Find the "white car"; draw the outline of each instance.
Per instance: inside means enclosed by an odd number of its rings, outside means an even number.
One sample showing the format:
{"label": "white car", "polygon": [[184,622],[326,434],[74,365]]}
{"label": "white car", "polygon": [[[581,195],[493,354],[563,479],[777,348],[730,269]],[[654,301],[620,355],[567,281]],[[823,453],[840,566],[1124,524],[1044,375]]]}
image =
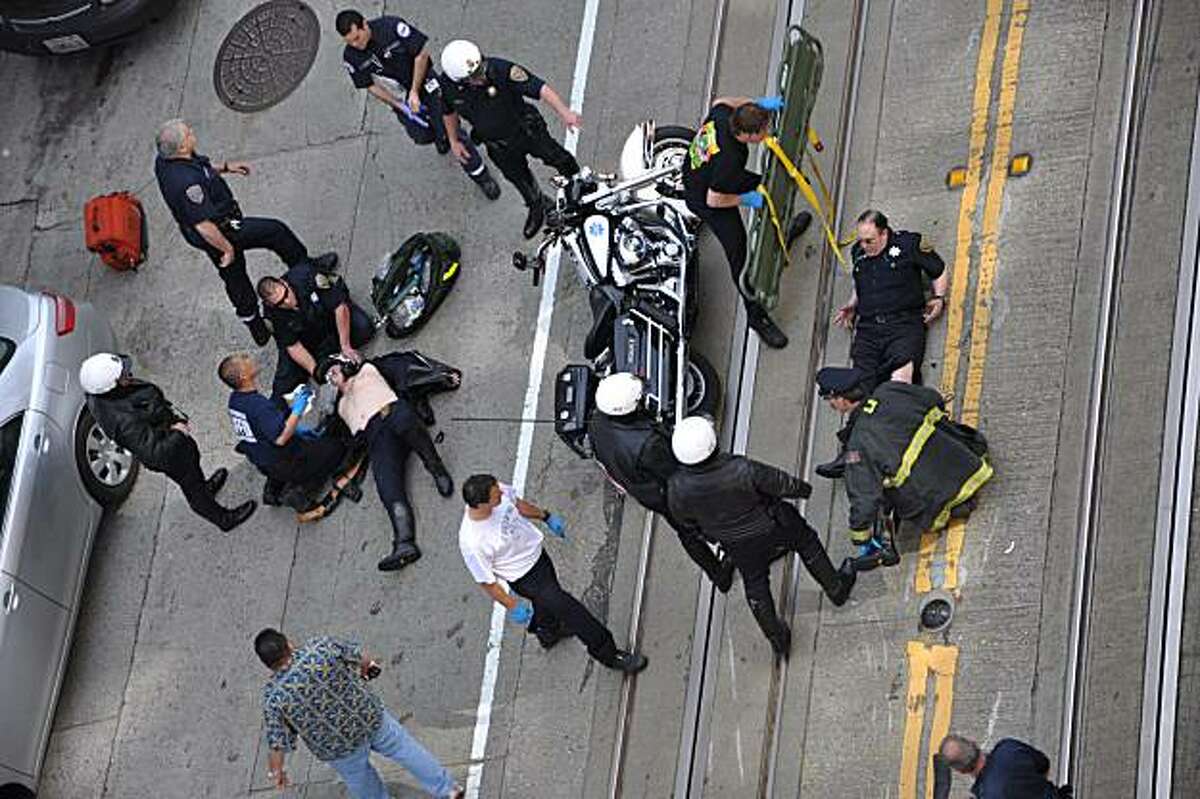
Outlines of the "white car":
{"label": "white car", "polygon": [[4,500],[0,546],[0,796],[29,794],[37,785],[81,599],[89,556],[104,508],[121,502],[131,492],[139,467],[132,454],[111,442],[90,416],[78,378],[79,364],[93,353],[115,349],[114,335],[108,322],[89,303],[75,303],[66,297],[0,285],[0,499]]}

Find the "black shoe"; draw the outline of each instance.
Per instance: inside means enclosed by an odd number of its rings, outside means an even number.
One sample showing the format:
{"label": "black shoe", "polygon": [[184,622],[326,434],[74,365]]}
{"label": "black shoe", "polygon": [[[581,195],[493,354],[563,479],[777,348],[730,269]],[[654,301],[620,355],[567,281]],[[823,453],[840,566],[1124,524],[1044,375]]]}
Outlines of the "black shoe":
{"label": "black shoe", "polygon": [[228,470],[222,467],[215,470],[206,481],[206,488],[210,494],[215,497],[226,482],[228,475]]}
{"label": "black shoe", "polygon": [[818,476],[831,480],[840,479],[844,476],[846,465],[846,450],[843,448],[833,460],[816,466],[815,471]]}
{"label": "black shoe", "polygon": [[453,495],[454,491],[454,483],[452,477],[444,467],[433,472],[433,476],[438,493],[443,497],[447,498]]}
{"label": "black shoe", "polygon": [[487,198],[492,201],[497,200],[501,195],[501,189],[499,185],[489,172],[485,169],[481,174],[472,178]]}
{"label": "black shoe", "polygon": [[404,542],[397,542],[394,547],[392,553],[379,561],[377,565],[378,570],[386,572],[399,570],[419,560],[421,556],[420,550],[414,543]]}
{"label": "black shoe", "polygon": [[715,574],[709,575],[711,580],[721,593],[727,593],[730,589],[732,585],[735,567],[731,558],[727,554],[720,562]]}
{"label": "black shoe", "polygon": [[615,670],[619,670],[630,675],[635,674],[645,669],[648,664],[648,659],[639,653],[618,650],[610,662],[606,663],[605,665]]}
{"label": "black shoe", "polygon": [[767,346],[774,349],[784,349],[788,343],[788,338],[769,316],[764,313],[762,315],[752,316],[749,321],[750,326]]}
{"label": "black shoe", "polygon": [[352,480],[347,482],[339,490],[339,495],[355,503],[359,503],[363,496],[362,488]]}
{"label": "black shoe", "polygon": [[553,627],[537,629],[534,633],[538,640],[540,645],[544,650],[548,650],[552,648],[559,642],[568,636],[560,624]]}
{"label": "black shoe", "polygon": [[226,509],[223,519],[218,524],[219,528],[225,532],[229,532],[244,522],[253,515],[257,507],[257,503],[253,500],[249,500],[238,507],[231,509]]}
{"label": "black shoe", "polygon": [[767,637],[771,644],[772,648],[776,655],[786,660],[789,657],[791,645],[791,632],[789,626],[784,622],[780,621],[777,632]]}
{"label": "black shoe", "polygon": [[439,138],[434,141],[436,150],[440,155],[444,155],[450,152],[451,147],[448,138]]}
{"label": "black shoe", "polygon": [[272,337],[272,332],[262,317],[256,315],[255,319],[244,321],[257,346],[264,346],[269,343]]}
{"label": "black shoe", "polygon": [[786,245],[786,249],[790,250],[795,240],[804,234],[810,225],[812,220],[812,215],[807,211],[801,211],[792,219],[789,225],[785,239]]}
{"label": "black shoe", "polygon": [[264,486],[262,496],[262,502],[264,506],[279,506],[283,504],[283,494],[286,484],[268,478]]}
{"label": "black shoe", "polygon": [[327,252],[311,260],[311,264],[317,271],[326,272],[334,271],[338,268],[339,262],[339,256],[334,252]]}
{"label": "black shoe", "polygon": [[523,229],[523,235],[526,240],[531,239],[535,237],[542,227],[544,222],[544,212],[545,206],[548,200],[544,195],[540,195],[539,199],[528,206],[528,214]]}
{"label": "black shoe", "polygon": [[841,607],[848,599],[855,583],[857,574],[853,562],[850,558],[845,558],[838,570],[838,584],[832,592],[827,591],[827,595],[834,607]]}

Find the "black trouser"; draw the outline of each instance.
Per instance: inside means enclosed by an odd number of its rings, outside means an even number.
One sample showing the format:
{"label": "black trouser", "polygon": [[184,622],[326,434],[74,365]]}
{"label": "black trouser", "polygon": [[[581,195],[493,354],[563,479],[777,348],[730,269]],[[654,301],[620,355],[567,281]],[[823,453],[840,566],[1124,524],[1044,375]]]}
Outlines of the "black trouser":
{"label": "black trouser", "polygon": [[194,440],[189,436],[185,436],[187,444],[177,450],[170,464],[161,471],[179,486],[193,512],[216,525],[220,526],[226,517],[228,511],[218,503],[208,489],[205,477],[200,464],[200,452]]}
{"label": "black trouser", "polygon": [[714,582],[720,568],[720,560],[706,541],[699,533],[675,522],[669,513],[663,512],[663,516],[675,531],[682,547],[695,564]]}
{"label": "black trouser", "polygon": [[[308,382],[310,376],[303,367],[294,361],[285,346],[279,345],[278,351],[277,365],[272,383],[271,398],[280,402],[283,395],[295,389],[297,385]],[[350,301],[350,334],[351,346],[358,348],[368,343],[375,334],[376,329],[369,315],[355,303]],[[340,351],[340,343],[335,332],[325,338],[316,349],[309,352],[317,363],[326,356]]]}
{"label": "black trouser", "polygon": [[810,573],[827,589],[826,583],[837,578],[817,533],[792,505],[780,501],[772,510],[777,523],[770,532],[721,544],[741,574],[746,597],[751,610],[762,631],[770,640],[782,631],[771,593],[770,578],[770,565],[784,550],[798,553]]}
{"label": "black trouser", "polygon": [[264,470],[268,478],[279,483],[309,488],[321,483],[349,465],[350,441],[334,436],[329,436],[313,439],[296,436],[288,446],[286,456],[269,468]]}
{"label": "black trouser", "polygon": [[920,383],[920,370],[925,352],[926,330],[921,309],[878,317],[859,317],[856,323],[850,353],[852,364],[870,375],[874,385],[889,380],[891,372],[911,362],[914,368],[914,383]]}
{"label": "black trouser", "polygon": [[710,228],[720,243],[725,253],[733,282],[745,305],[748,317],[752,320],[767,317],[767,311],[760,303],[747,297],[742,290],[741,281],[741,274],[747,258],[747,233],[738,208],[712,208],[688,201],[687,207]]}
{"label": "black trouser", "polygon": [[579,638],[585,644],[590,655],[604,665],[612,665],[618,651],[613,636],[606,626],[596,619],[580,601],[563,589],[559,582],[552,561],[544,551],[536,562],[521,578],[510,583],[514,591],[532,602],[534,613],[528,629],[535,634],[541,631],[552,632],[563,629]]}
{"label": "black trouser", "polygon": [[[224,284],[227,295],[241,321],[248,322],[260,317],[258,297],[247,273],[244,251],[252,249],[270,249],[289,267],[308,258],[307,248],[284,222],[271,218],[245,217],[219,225],[220,229],[235,249],[235,257],[229,265],[217,270]],[[183,235],[188,243],[206,253],[215,266],[220,263],[223,254],[205,240],[193,229],[184,228]]]}
{"label": "black trouser", "polygon": [[532,156],[558,171],[563,177],[570,177],[579,171],[580,167],[575,157],[550,135],[544,119],[535,109],[529,108],[524,116],[521,131],[508,140],[490,140],[484,142],[489,156],[503,175],[518,189],[528,206],[540,201],[541,193],[536,180],[528,164],[527,157]]}
{"label": "black trouser", "polygon": [[[433,102],[422,92],[422,109],[418,114],[393,109],[395,115],[404,128],[410,139],[417,145],[426,145],[437,142],[449,142],[440,103]],[[464,129],[460,126],[458,138],[467,150],[469,157],[468,162],[460,164],[463,170],[472,179],[479,178],[485,170],[483,160],[476,146],[471,140]]]}
{"label": "black trouser", "polygon": [[403,540],[412,541],[415,537],[415,524],[406,485],[406,468],[410,453],[414,451],[431,474],[445,468],[433,442],[425,428],[408,413],[397,411],[394,406],[385,416],[382,411],[370,419],[364,431],[368,446],[368,453],[378,495],[395,528],[394,533]]}

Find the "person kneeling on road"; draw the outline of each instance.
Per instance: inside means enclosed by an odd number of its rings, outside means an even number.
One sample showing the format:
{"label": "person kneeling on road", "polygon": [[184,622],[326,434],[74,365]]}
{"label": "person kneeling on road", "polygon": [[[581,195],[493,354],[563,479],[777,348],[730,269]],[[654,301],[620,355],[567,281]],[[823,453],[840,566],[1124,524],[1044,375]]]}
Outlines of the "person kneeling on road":
{"label": "person kneeling on road", "polygon": [[356,349],[371,341],[376,329],[369,315],[353,302],[341,275],[317,269],[307,261],[292,267],[280,277],[264,277],[258,282],[257,291],[272,326],[279,351],[271,395],[277,401],[300,385],[307,382],[322,358],[338,352],[359,363],[363,359]]}
{"label": "person kneeling on road", "polygon": [[781,549],[798,553],[806,568],[836,607],[845,603],[855,582],[855,573],[848,559],[835,571],[816,531],[785,498],[806,498],[812,488],[804,481],[774,467],[741,456],[718,453],[715,427],[706,417],[692,416],[679,421],[672,436],[673,453],[682,466],[668,481],[668,502],[674,518],[698,530],[704,537],[721,545],[741,573],[747,600],[754,617],[778,656],[788,657],[792,637],[789,626],[777,617],[770,586],[770,565]]}
{"label": "person kneeling on road", "polygon": [[615,373],[604,378],[596,389],[596,409],[588,421],[588,436],[592,444],[594,455],[612,481],[649,510],[662,516],[675,530],[683,548],[720,591],[727,592],[732,584],[734,565],[728,555],[719,559],[710,546],[694,528],[677,522],[671,514],[667,501],[667,481],[680,466],[672,454],[670,435],[640,406],[645,384],[632,373]]}
{"label": "person kneeling on road", "polygon": [[966,517],[975,508],[977,490],[992,477],[993,470],[986,458],[988,443],[977,430],[949,419],[942,396],[934,389],[893,380],[884,382],[868,394],[868,374],[854,368],[824,367],[816,375],[820,395],[837,413],[848,414],[844,480],[850,505],[849,520],[851,541],[860,547],[853,564],[859,571],[900,562],[892,537],[875,532],[881,513],[893,513],[899,519],[908,521],[921,530],[939,530],[953,517]]}
{"label": "person kneeling on road", "polygon": [[354,502],[361,500],[361,490],[354,479],[361,467],[364,453],[347,439],[330,434],[315,438],[299,424],[312,395],[306,384],[297,392],[286,415],[277,404],[260,393],[257,380],[259,368],[254,355],[239,353],[224,357],[218,368],[219,378],[232,389],[228,402],[228,409],[233,430],[239,440],[238,449],[268,478],[263,491],[263,504],[268,505],[287,504],[299,513],[309,512],[321,501],[317,492],[332,477],[335,496],[344,496]]}
{"label": "person kneeling on road", "polygon": [[[648,661],[643,655],[618,649],[612,634],[581,602],[560,586],[552,561],[543,548],[543,535],[529,520],[542,520],[554,536],[565,538],[566,523],[564,519],[516,496],[511,486],[501,484],[492,474],[476,474],[464,481],[462,493],[466,506],[459,532],[459,545],[465,563],[472,576],[488,596],[507,609],[510,620],[534,632],[543,648],[549,649],[565,636],[575,635],[584,642],[591,657],[610,668],[633,675],[646,667]],[[516,593],[528,601],[519,601],[501,586],[500,580],[506,581]]]}
{"label": "person kneeling on road", "polygon": [[377,491],[392,524],[392,552],[377,563],[380,571],[398,570],[418,560],[422,555],[416,544],[415,522],[406,487],[406,462],[414,450],[434,479],[437,490],[444,497],[450,497],[454,490],[453,481],[422,422],[408,401],[399,395],[405,387],[387,379],[390,355],[360,364],[346,355],[332,355],[321,361],[315,375],[318,382],[331,382],[341,395],[337,404],[338,413],[352,434],[366,439]]}
{"label": "person kneeling on road", "polygon": [[221,506],[215,498],[227,479],[228,471],[220,467],[206,479],[200,465],[200,451],[188,428],[186,416],[174,408],[155,384],[131,377],[132,362],[128,355],[100,353],[87,358],[80,367],[79,382],[87,396],[87,405],[98,425],[116,444],[128,450],[149,470],[163,473],[180,486],[189,505],[194,512],[227,532],[244,522],[253,514],[257,506],[253,499],[231,509]]}

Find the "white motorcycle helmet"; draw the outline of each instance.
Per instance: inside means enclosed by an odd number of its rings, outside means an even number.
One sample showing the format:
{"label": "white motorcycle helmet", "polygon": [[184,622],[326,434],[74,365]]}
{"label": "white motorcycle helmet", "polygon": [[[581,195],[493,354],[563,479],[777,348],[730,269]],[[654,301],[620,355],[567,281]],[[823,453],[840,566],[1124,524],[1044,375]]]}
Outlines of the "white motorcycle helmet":
{"label": "white motorcycle helmet", "polygon": [[107,393],[117,386],[119,378],[130,375],[132,363],[128,356],[109,353],[99,353],[89,357],[81,364],[79,372],[80,385],[86,393],[95,395]]}
{"label": "white motorcycle helmet", "polygon": [[443,74],[452,81],[459,82],[466,80],[478,71],[482,65],[483,59],[480,49],[471,41],[459,39],[450,42],[443,49],[440,58],[440,62]]}
{"label": "white motorcycle helmet", "polygon": [[708,418],[701,416],[691,416],[683,419],[676,425],[672,437],[672,450],[675,457],[681,464],[694,465],[702,462],[712,455],[717,448],[717,438],[714,425]]}
{"label": "white motorcycle helmet", "polygon": [[595,399],[597,409],[608,416],[621,416],[634,412],[638,407],[644,391],[642,380],[632,373],[620,372],[606,376],[597,387]]}

